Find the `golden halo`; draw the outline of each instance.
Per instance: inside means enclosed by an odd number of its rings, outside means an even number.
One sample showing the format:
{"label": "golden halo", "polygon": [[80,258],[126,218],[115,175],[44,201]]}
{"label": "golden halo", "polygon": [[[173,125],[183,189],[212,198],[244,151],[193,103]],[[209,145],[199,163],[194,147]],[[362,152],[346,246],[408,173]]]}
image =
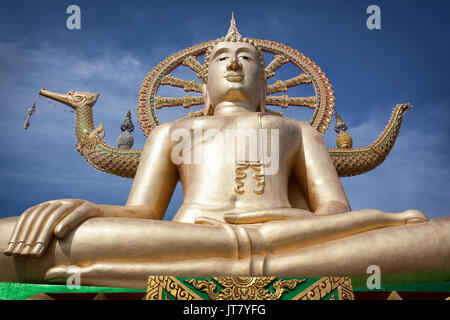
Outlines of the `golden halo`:
{"label": "golden halo", "polygon": [[[331,121],[334,110],[334,93],[331,85],[325,74],[314,62],[297,50],[283,44],[267,40],[248,38],[264,52],[273,54],[275,58],[265,67],[265,74],[267,79],[273,76],[277,69],[288,62],[293,64],[303,72],[297,76],[283,81],[279,80],[273,84],[267,87],[266,105],[275,105],[285,108],[289,106],[299,106],[314,109],[314,113],[309,123],[323,135],[326,131]],[[182,106],[186,108],[204,104],[203,97],[187,95],[178,98],[162,97],[156,96],[160,85],[169,85],[175,87],[183,88],[185,92],[194,92],[201,93],[201,84],[193,80],[188,81],[171,76],[171,72],[183,64],[196,72],[200,79],[205,68],[196,58],[205,54],[207,49],[212,45],[214,41],[208,41],[182,50],[172,55],[161,62],[146,76],[140,90],[138,106],[138,117],[141,128],[147,137],[153,128],[159,125],[159,120],[156,110],[165,107]],[[312,84],[315,91],[315,96],[307,97],[290,97],[286,95],[270,96],[275,93],[284,92],[289,88],[304,84]],[[202,111],[198,111],[189,116],[203,116]]]}

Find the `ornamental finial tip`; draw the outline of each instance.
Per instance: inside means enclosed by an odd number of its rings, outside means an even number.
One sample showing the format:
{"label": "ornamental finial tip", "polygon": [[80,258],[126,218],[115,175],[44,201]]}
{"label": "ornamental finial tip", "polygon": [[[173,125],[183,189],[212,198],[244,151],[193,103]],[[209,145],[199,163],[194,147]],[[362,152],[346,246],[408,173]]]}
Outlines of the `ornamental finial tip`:
{"label": "ornamental finial tip", "polygon": [[234,18],[234,12],[232,12],[232,16],[231,18],[230,25],[229,29],[225,38],[228,40],[234,40],[238,41],[242,40],[242,37],[237,28],[235,19]]}
{"label": "ornamental finial tip", "polygon": [[336,144],[338,148],[343,149],[351,149],[353,144],[353,141],[351,136],[346,132],[347,128],[347,124],[343,121],[337,110],[335,110],[336,122],[334,129],[335,131],[338,135],[336,138]]}
{"label": "ornamental finial tip", "polygon": [[347,130],[347,124],[343,121],[341,117],[337,111],[336,109],[335,111],[335,125],[334,129],[336,133]]}

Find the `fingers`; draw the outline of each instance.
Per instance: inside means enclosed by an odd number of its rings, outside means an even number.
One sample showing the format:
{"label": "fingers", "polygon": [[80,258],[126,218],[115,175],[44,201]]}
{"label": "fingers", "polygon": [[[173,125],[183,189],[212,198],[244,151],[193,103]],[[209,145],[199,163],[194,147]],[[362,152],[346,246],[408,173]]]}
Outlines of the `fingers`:
{"label": "fingers", "polygon": [[224,222],[213,218],[207,217],[199,217],[195,219],[195,224],[212,225],[220,225],[226,223]]}
{"label": "fingers", "polygon": [[59,279],[65,279],[68,277],[67,266],[57,266],[50,268],[46,273],[43,280],[48,281]]}
{"label": "fingers", "polygon": [[425,214],[420,211],[416,210],[408,210],[402,213],[405,215],[406,224],[412,224],[421,223],[429,221]]}
{"label": "fingers", "polygon": [[52,206],[52,210],[45,211],[45,217],[43,212],[40,218],[39,225],[36,224],[36,233],[30,234],[30,239],[27,239],[28,245],[24,249],[21,255],[30,255],[34,257],[41,256],[47,247],[51,240],[54,227],[58,220],[65,215],[69,214],[74,207],[74,204],[70,203],[58,203],[58,205]]}
{"label": "fingers", "polygon": [[35,206],[34,206],[26,210],[20,217],[16,224],[12,233],[7,247],[3,254],[8,256],[20,253],[23,246],[24,238],[25,236],[24,229],[26,229],[33,217],[47,207],[48,205],[47,203]]}
{"label": "fingers", "polygon": [[285,220],[294,219],[301,219],[316,218],[315,214],[309,211],[293,208],[273,208],[275,209],[260,210],[248,212],[231,212],[224,214],[223,218],[227,223],[238,224],[248,224],[263,223],[271,221]]}
{"label": "fingers", "polygon": [[425,220],[422,218],[411,218],[407,220],[406,223],[407,224],[414,224],[427,222],[429,220]]}
{"label": "fingers", "polygon": [[28,255],[31,251],[38,235],[41,227],[44,221],[45,221],[49,214],[62,205],[61,203],[57,202],[48,205],[42,210],[33,216],[30,215],[29,220],[33,219],[34,220],[32,224],[30,222],[24,230],[23,234],[26,238],[25,239],[23,248],[21,251],[16,253],[23,255]]}
{"label": "fingers", "polygon": [[294,214],[289,212],[275,212],[257,211],[252,212],[240,213],[228,213],[224,214],[224,220],[229,223],[236,224],[246,224],[261,223],[278,220],[285,220],[289,219],[294,218]]}
{"label": "fingers", "polygon": [[10,254],[20,256],[26,256],[30,255],[35,257],[41,255],[46,248],[50,240],[46,241],[41,240],[49,238],[51,239],[54,226],[59,219],[64,215],[69,213],[74,206],[73,203],[61,201],[55,201],[53,202],[48,202],[34,207],[29,211],[24,213],[19,220],[20,226],[18,222],[17,227],[20,229],[15,237],[14,247]]}
{"label": "fingers", "polygon": [[50,201],[31,208],[24,212],[20,217],[11,236],[9,244],[4,253],[6,255],[27,256],[38,257],[42,255],[52,239],[54,229],[58,222],[72,211],[76,207],[80,205],[83,201],[75,199],[64,199],[62,200]]}
{"label": "fingers", "polygon": [[39,257],[42,255],[52,239],[55,227],[64,217],[73,212],[81,207],[76,208],[75,204],[68,202],[70,203],[65,203],[54,211],[47,218],[42,226],[38,236],[37,237],[34,245],[29,254],[33,257]]}
{"label": "fingers", "polygon": [[93,204],[89,202],[84,202],[81,206],[74,210],[71,214],[64,217],[56,226],[54,230],[54,233],[57,238],[60,239],[64,238],[71,230],[86,220],[95,216],[97,212],[96,213],[96,208]]}
{"label": "fingers", "polygon": [[76,286],[81,284],[81,279],[88,275],[89,271],[93,267],[85,267],[81,268],[75,265],[61,265],[50,268],[45,274],[44,277],[44,281],[51,283],[65,283],[70,287],[72,285]]}

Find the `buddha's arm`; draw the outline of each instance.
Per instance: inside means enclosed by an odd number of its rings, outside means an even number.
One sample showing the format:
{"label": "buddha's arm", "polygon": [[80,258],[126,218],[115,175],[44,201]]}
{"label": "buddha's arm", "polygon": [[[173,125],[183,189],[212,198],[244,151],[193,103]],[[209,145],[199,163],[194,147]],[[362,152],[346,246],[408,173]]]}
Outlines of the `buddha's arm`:
{"label": "buddha's arm", "polygon": [[327,149],[322,137],[318,131],[306,124],[299,124],[301,131],[301,142],[298,155],[295,160],[294,170],[294,174],[308,202],[309,206],[313,212],[319,215],[323,215],[341,213],[350,211],[350,206],[336,171],[331,160]]}
{"label": "buddha's arm", "polygon": [[177,181],[177,175],[176,170],[170,158],[170,142],[168,135],[170,125],[163,125],[153,131],[151,137],[147,140],[129,199],[126,206],[99,205],[85,200],[75,199],[52,200],[32,207],[25,211],[20,217],[14,228],[4,254],[9,255],[28,256],[39,257],[44,253],[54,236],[59,239],[64,238],[68,233],[85,220],[95,217],[112,217],[142,219],[162,219],[171,197]]}
{"label": "buddha's arm", "polygon": [[161,125],[152,131],[145,145],[126,206],[142,206],[149,209],[149,218],[162,220],[165,212],[172,197],[178,178],[177,168],[171,159],[170,123]]}

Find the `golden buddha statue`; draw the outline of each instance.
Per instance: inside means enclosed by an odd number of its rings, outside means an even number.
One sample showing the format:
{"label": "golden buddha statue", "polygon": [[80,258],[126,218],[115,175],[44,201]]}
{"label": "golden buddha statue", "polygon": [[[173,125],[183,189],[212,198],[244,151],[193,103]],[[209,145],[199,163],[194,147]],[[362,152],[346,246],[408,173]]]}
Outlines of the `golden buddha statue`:
{"label": "golden buddha statue", "polygon": [[[142,152],[126,206],[100,205],[77,199],[52,200],[29,208],[19,217],[0,219],[0,282],[57,282],[70,276],[69,266],[80,266],[82,285],[145,288],[148,275],[201,276],[274,276],[289,277],[322,276],[364,276],[369,265],[377,264],[383,274],[450,272],[450,218],[428,220],[423,213],[413,210],[396,213],[387,213],[372,209],[352,211],[319,129],[266,110],[267,79],[262,52],[256,41],[241,37],[233,20],[226,37],[208,43],[201,85],[205,109],[201,115],[145,128],[151,131]],[[71,92],[66,95],[58,95],[43,89],[40,93],[73,106],[92,107],[99,95]],[[183,184],[184,202],[172,221],[162,221],[178,180]],[[77,136],[80,151],[92,140],[98,141],[102,128],[90,131],[80,126]],[[111,169],[116,174],[126,176],[126,170]],[[241,144],[239,132],[244,132],[247,143]],[[227,144],[223,142],[231,131],[232,135]]]}

